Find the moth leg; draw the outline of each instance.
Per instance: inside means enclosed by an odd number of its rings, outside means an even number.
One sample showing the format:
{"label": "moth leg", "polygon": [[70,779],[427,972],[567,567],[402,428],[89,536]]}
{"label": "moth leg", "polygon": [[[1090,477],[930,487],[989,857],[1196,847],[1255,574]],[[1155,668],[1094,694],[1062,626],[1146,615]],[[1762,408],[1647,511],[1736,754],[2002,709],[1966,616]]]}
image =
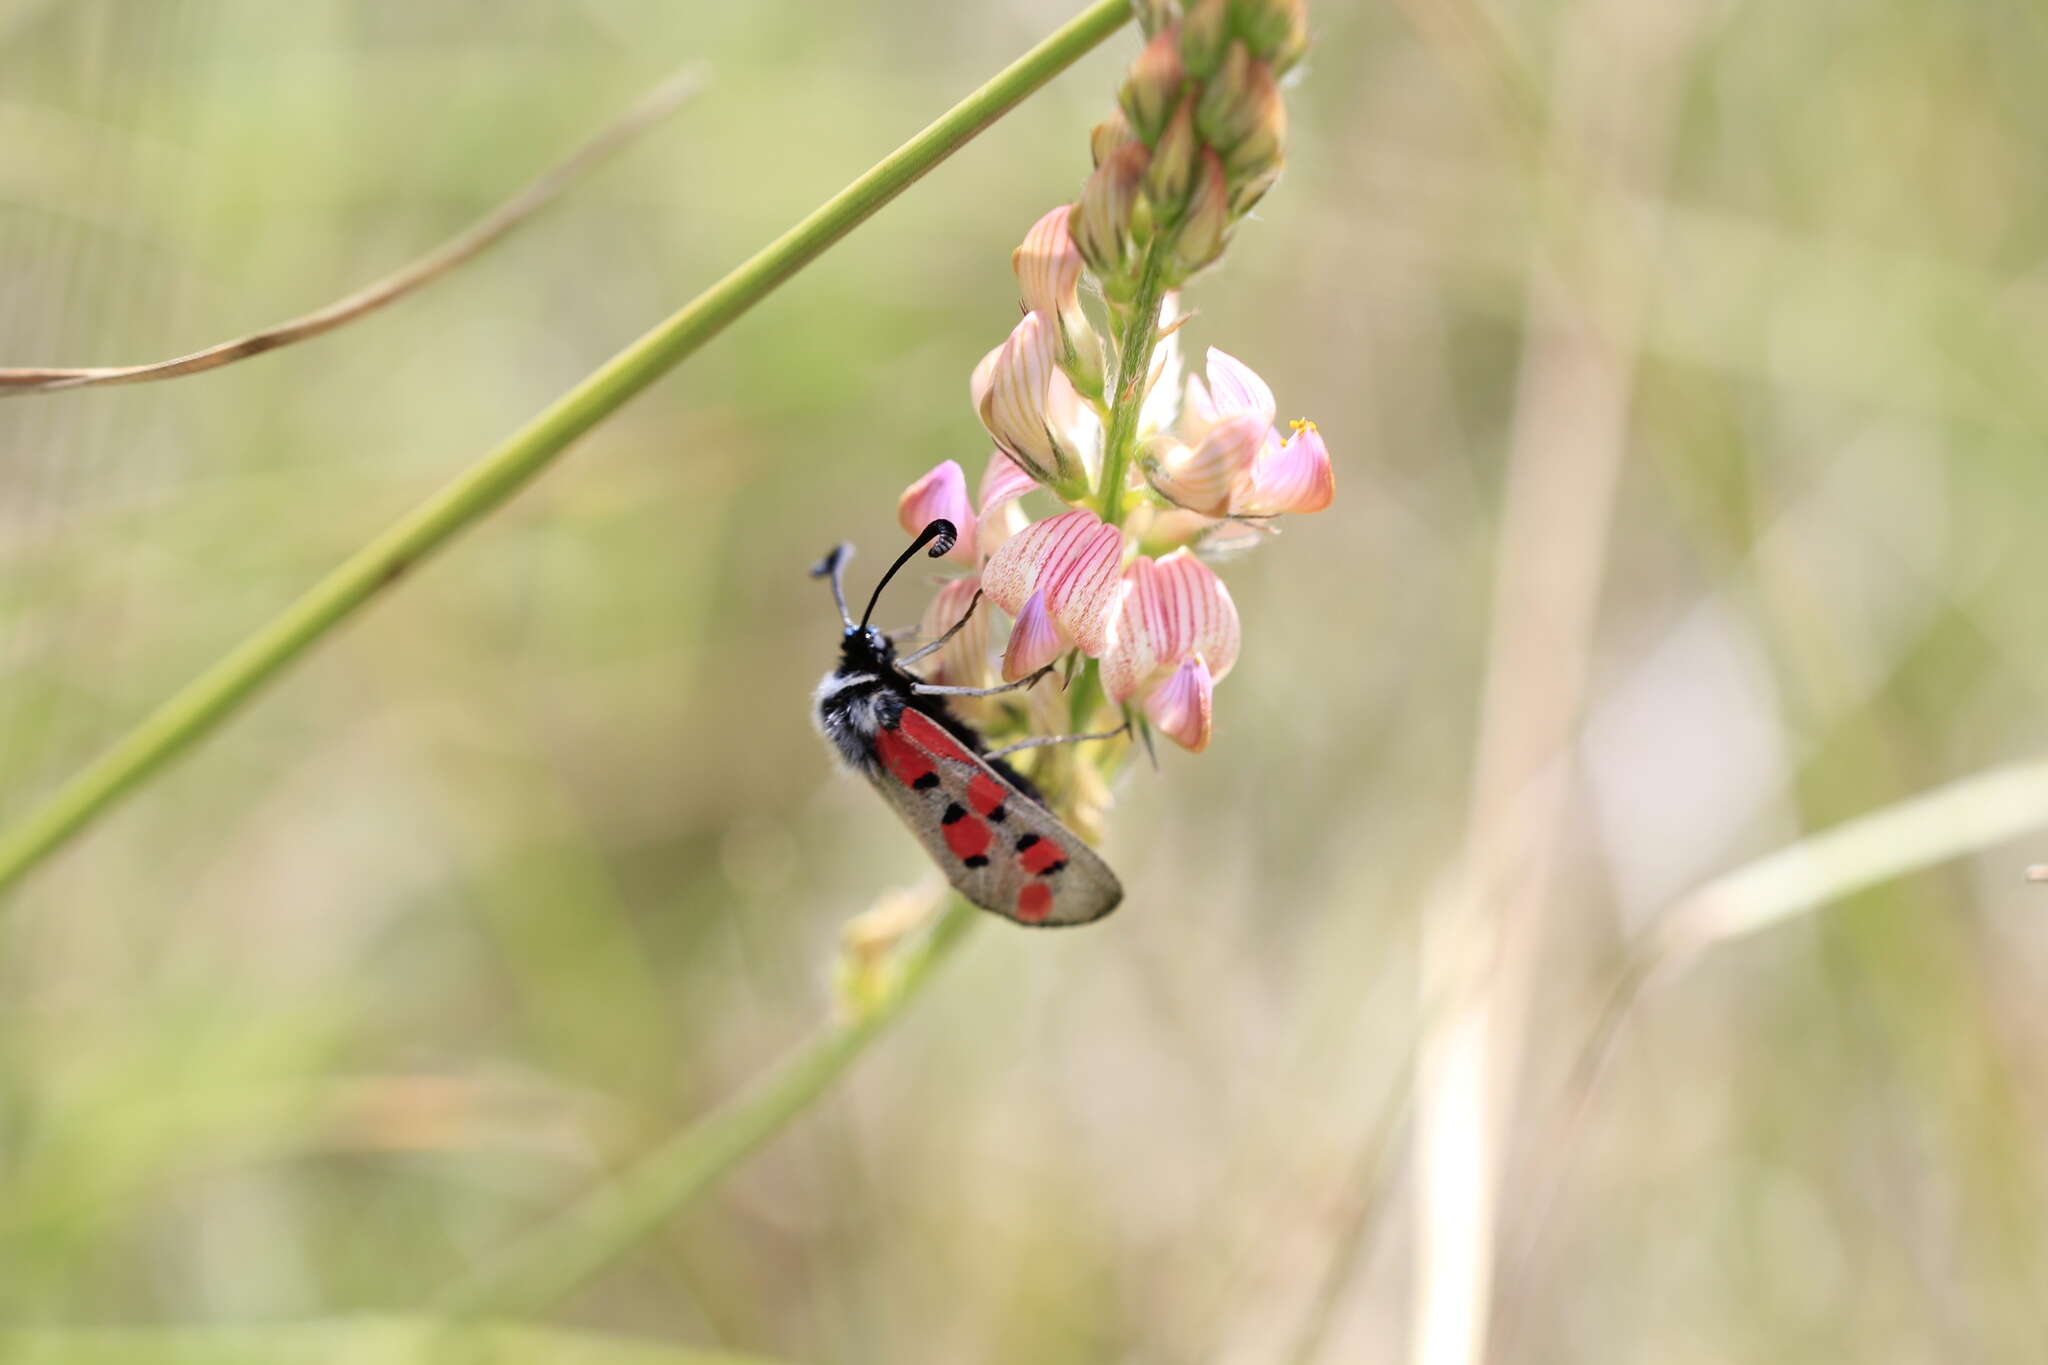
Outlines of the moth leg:
{"label": "moth leg", "polygon": [[1018,681],[990,688],[973,688],[917,683],[912,689],[919,695],[940,695],[974,697],[995,695],[1031,687],[1058,667],[1055,662]]}
{"label": "moth leg", "polygon": [[1071,743],[1111,739],[1127,734],[1131,727],[1128,723],[1108,731],[1057,736],[1037,737],[1016,742],[983,755],[985,759],[992,760],[1004,757],[1022,750]]}
{"label": "moth leg", "polygon": [[978,588],[967,608],[960,618],[941,635],[912,653],[897,660],[899,664],[906,665],[915,662],[941,648],[969,622],[982,596],[982,592]]}

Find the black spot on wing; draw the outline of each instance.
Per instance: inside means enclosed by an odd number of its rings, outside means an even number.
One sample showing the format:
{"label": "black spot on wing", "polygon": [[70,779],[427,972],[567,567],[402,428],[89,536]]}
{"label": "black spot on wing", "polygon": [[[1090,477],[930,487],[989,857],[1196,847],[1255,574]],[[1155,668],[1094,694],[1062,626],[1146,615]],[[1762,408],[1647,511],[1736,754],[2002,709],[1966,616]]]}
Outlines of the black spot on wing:
{"label": "black spot on wing", "polygon": [[986,818],[993,823],[1001,823],[1005,821],[1007,816],[1006,806],[999,805],[987,812]]}
{"label": "black spot on wing", "polygon": [[916,779],[912,784],[913,788],[920,791],[925,791],[937,787],[940,781],[938,774],[932,771],[928,771]]}
{"label": "black spot on wing", "polygon": [[963,862],[966,867],[976,869],[987,866],[990,860],[986,855],[976,854],[964,858]]}
{"label": "black spot on wing", "polygon": [[1037,833],[1026,833],[1017,839],[1014,846],[1017,851],[1022,852],[1027,851],[1041,841]]}
{"label": "black spot on wing", "polygon": [[968,812],[956,802],[948,805],[941,818],[941,824],[950,825],[964,818]]}
{"label": "black spot on wing", "polygon": [[1043,877],[1050,877],[1062,871],[1068,864],[1067,860],[1062,859],[1046,866],[1039,875]]}

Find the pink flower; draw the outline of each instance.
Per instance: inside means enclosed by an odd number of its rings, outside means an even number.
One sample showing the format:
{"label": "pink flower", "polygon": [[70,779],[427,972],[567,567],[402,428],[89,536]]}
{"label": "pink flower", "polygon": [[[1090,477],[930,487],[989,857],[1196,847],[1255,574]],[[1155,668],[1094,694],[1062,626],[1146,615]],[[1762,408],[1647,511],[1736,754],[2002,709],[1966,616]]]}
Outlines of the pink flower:
{"label": "pink flower", "polygon": [[1036,481],[999,449],[991,452],[979,486],[979,519],[976,536],[978,553],[983,562],[1029,521],[1016,501],[1037,486]]}
{"label": "pink flower", "polygon": [[1146,476],[1154,489],[1172,505],[1210,517],[1267,517],[1287,513],[1303,514],[1323,510],[1334,498],[1334,476],[1326,445],[1312,422],[1292,422],[1293,438],[1284,441],[1274,428],[1275,402],[1270,387],[1246,365],[1216,348],[1209,349],[1205,376],[1190,377],[1176,438],[1155,438],[1145,460]]}
{"label": "pink flower", "polygon": [[[1060,344],[1057,322],[1038,312],[1027,312],[1005,342],[986,356],[973,373],[970,390],[978,418],[999,447],[1040,483],[1079,489],[1090,475],[1090,455],[1099,458],[1099,422],[1088,412],[1057,363]],[[1086,432],[1094,427],[1095,441],[1089,442]]]}
{"label": "pink flower", "polygon": [[908,487],[899,499],[898,522],[907,533],[915,535],[934,519],[943,518],[952,522],[958,531],[958,539],[945,558],[971,564],[978,563],[976,516],[968,499],[963,471],[957,462],[946,459]]}
{"label": "pink flower", "polygon": [[[928,681],[945,685],[978,687],[990,685],[989,658],[992,614],[985,609],[978,609],[961,630],[942,648],[918,665]],[[960,622],[980,588],[978,575],[953,579],[942,585],[924,612],[919,631],[926,639],[935,639]]]}
{"label": "pink flower", "polygon": [[1091,511],[1075,509],[1030,525],[996,549],[984,568],[981,581],[988,597],[1018,621],[1017,631],[1025,631],[1027,609],[1031,609],[1030,638],[1006,651],[1005,676],[1013,679],[1033,670],[1014,671],[1024,658],[1041,658],[1048,638],[1059,641],[1061,651],[1077,647],[1090,656],[1099,656],[1108,645],[1112,611],[1115,605],[1122,548],[1122,534]]}
{"label": "pink flower", "polygon": [[1139,556],[1124,571],[1110,647],[1102,656],[1102,679],[1110,698],[1120,704],[1140,696],[1155,725],[1184,747],[1199,752],[1209,741],[1212,687],[1232,669],[1240,648],[1239,616],[1227,589],[1214,572],[1183,547],[1157,560]]}
{"label": "pink flower", "polygon": [[1078,282],[1083,268],[1082,258],[1069,233],[1069,221],[1075,207],[1069,203],[1047,213],[1036,222],[1013,253],[1012,262],[1027,310],[1057,317],[1078,305]]}

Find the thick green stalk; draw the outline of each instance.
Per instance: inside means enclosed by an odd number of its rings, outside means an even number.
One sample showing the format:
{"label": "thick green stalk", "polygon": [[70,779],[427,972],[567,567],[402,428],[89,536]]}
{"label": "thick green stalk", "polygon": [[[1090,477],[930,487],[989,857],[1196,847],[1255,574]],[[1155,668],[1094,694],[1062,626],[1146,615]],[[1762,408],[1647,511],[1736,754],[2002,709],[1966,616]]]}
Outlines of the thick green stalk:
{"label": "thick green stalk", "polygon": [[0,838],[0,888],[8,887],[102,812],[235,711],[242,703],[331,630],[426,557],[496,508],[579,438],[731,323],[972,137],[1127,22],[1129,0],[1099,0],[700,296],[607,362],[494,450],[316,584],[312,589],[180,691]]}
{"label": "thick green stalk", "polygon": [[442,1295],[440,1306],[461,1316],[542,1312],[570,1294],[781,1130],[784,1125],[818,1098],[850,1063],[915,998],[981,913],[956,896],[925,938],[909,952],[858,1016],[828,1030],[723,1108],[686,1129],[471,1272]]}
{"label": "thick green stalk", "polygon": [[1164,296],[1164,275],[1173,247],[1170,233],[1156,232],[1142,264],[1138,288],[1119,346],[1119,363],[1110,426],[1105,439],[1102,479],[1099,491],[1103,519],[1113,525],[1120,524],[1125,480],[1158,334],[1158,323]]}

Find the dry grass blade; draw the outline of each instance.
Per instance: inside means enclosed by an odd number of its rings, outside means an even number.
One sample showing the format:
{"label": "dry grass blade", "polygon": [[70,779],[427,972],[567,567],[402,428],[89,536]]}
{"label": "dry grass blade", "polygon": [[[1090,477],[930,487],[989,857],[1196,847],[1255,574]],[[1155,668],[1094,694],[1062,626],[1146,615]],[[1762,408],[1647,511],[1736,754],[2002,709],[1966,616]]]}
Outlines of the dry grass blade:
{"label": "dry grass blade", "polygon": [[167,360],[128,366],[85,368],[26,367],[0,369],[0,397],[169,379],[209,371],[320,335],[373,312],[421,288],[482,252],[538,212],[583,176],[674,111],[704,85],[703,68],[694,63],[663,82],[602,131],[458,235],[395,272],[318,310],[248,335]]}

